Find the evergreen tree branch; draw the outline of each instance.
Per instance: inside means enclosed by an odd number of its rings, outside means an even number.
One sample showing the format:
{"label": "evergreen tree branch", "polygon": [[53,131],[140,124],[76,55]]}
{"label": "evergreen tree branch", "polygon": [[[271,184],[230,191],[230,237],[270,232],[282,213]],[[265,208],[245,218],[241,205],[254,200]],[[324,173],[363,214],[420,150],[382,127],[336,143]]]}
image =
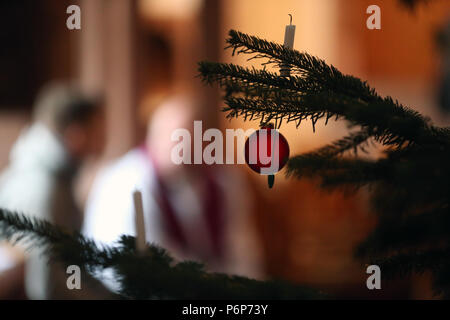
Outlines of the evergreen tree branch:
{"label": "evergreen tree branch", "polygon": [[[333,82],[348,93],[350,88],[353,88],[355,84],[361,84],[355,78],[349,77],[346,79],[353,84],[345,89],[342,82],[343,75],[336,69],[332,66],[328,66],[324,61],[316,58],[306,53],[302,53],[286,47],[282,45],[264,40],[257,37],[248,35],[234,30],[230,30],[228,40],[227,38],[228,48],[233,48],[233,55],[242,53],[251,55],[254,54],[255,56],[249,59],[264,59],[268,60],[264,64],[274,64],[278,66],[286,64],[293,68],[299,75],[308,79],[318,81],[323,83],[328,81],[328,85]],[[361,94],[361,87],[357,86],[358,96]],[[366,96],[370,98],[373,96],[367,90]]]}
{"label": "evergreen tree branch", "polygon": [[[315,122],[318,115],[330,117],[339,114],[351,122],[368,128],[376,134],[387,138],[383,143],[400,145],[407,141],[421,144],[425,144],[433,142],[448,145],[450,136],[448,127],[444,130],[429,125],[429,119],[423,117],[418,113],[403,106],[389,97],[382,98],[366,83],[357,78],[344,75],[333,66],[328,66],[324,61],[314,57],[256,37],[247,35],[231,29],[227,42],[235,53],[255,54],[254,58],[265,58],[269,63],[286,64],[297,71],[298,76],[288,78],[280,77],[276,78],[275,74],[264,71],[249,70],[238,66],[224,64],[206,63],[200,63],[199,73],[207,83],[217,82],[224,87],[228,95],[238,92],[242,92],[248,96],[259,96],[261,105],[257,106],[251,99],[243,100],[229,100],[227,111],[234,111],[228,116],[238,116],[243,115],[250,119],[276,119],[280,121],[287,117],[289,122],[293,118],[297,121],[310,118]],[[278,112],[273,108],[265,108],[263,104],[271,96],[276,103],[272,106],[294,104],[294,108],[287,108]],[[320,113],[311,114],[310,109],[320,110]],[[298,108],[301,104],[305,109]],[[267,101],[268,105],[273,101]]]}
{"label": "evergreen tree branch", "polygon": [[308,81],[299,77],[281,77],[275,73],[263,70],[250,69],[232,64],[208,62],[199,62],[199,69],[200,73],[203,77],[203,81],[208,84],[218,83],[220,87],[224,88],[228,95],[232,94],[243,93],[247,96],[272,97],[277,97],[293,95],[300,93],[307,93],[320,92],[322,89],[319,84]]}
{"label": "evergreen tree branch", "polygon": [[369,262],[379,266],[383,271],[383,276],[390,278],[397,276],[403,277],[409,275],[414,272],[418,273],[422,273],[428,270],[438,271],[443,268],[448,268],[450,265],[450,250],[447,248],[443,248],[439,249],[436,249],[424,251],[419,251],[421,250],[411,252],[395,254],[385,258],[377,259],[373,259]]}
{"label": "evergreen tree branch", "polygon": [[368,84],[355,77],[343,74],[332,65],[328,65],[325,61],[303,52],[299,52],[276,43],[271,42],[233,30],[229,30],[229,37],[226,41],[228,44],[228,48],[233,48],[233,55],[241,53],[255,55],[249,59],[264,59],[267,61],[262,64],[273,64],[277,66],[284,65],[291,67],[293,73],[297,74],[302,78],[309,82],[316,82],[334,92],[346,95],[352,98],[358,98],[364,101],[369,102],[381,99],[376,93],[376,91],[368,86]]}
{"label": "evergreen tree branch", "polygon": [[[450,127],[442,128],[432,125],[430,119],[388,97],[382,97],[364,81],[352,76],[344,75],[333,66],[320,59],[250,35],[231,30],[227,42],[234,54],[244,53],[250,56],[249,60],[260,59],[264,66],[289,67],[291,76],[281,77],[272,72],[252,70],[232,65],[204,63],[200,65],[200,74],[208,84],[216,82],[226,91],[224,110],[228,118],[241,117],[245,120],[258,120],[262,123],[273,122],[277,128],[284,121],[289,122],[294,121],[298,127],[303,120],[311,120],[314,130],[318,119],[344,119],[353,127],[359,127],[358,131],[317,150],[291,158],[287,165],[287,175],[298,178],[307,177],[319,177],[323,187],[357,188],[369,184],[373,193],[372,204],[381,220],[377,228],[359,250],[360,258],[371,258],[373,264],[380,264],[384,273],[407,273],[428,270],[432,271],[436,290],[450,297],[450,264],[448,250],[450,246],[449,212],[450,178]],[[357,151],[363,151],[369,141],[375,141],[388,148],[378,160],[364,160],[358,157]],[[346,151],[355,150],[355,158],[345,157]],[[374,256],[383,256],[380,260],[374,262]],[[413,3],[421,1],[403,1]]]}
{"label": "evergreen tree branch", "polygon": [[443,208],[439,207],[416,214],[404,216],[387,216],[379,222],[379,224],[373,232],[359,247],[357,253],[360,256],[372,256],[386,254],[393,251],[415,248],[418,246],[425,248],[436,246],[436,241],[441,242],[443,239],[450,240],[450,215],[449,208]]}
{"label": "evergreen tree branch", "polygon": [[348,97],[331,93],[307,94],[276,99],[225,97],[226,106],[223,110],[228,113],[227,117],[244,117],[244,119],[259,119],[264,122],[273,119],[284,119],[288,122],[295,121],[298,127],[304,119],[311,119],[314,130],[316,121],[322,118],[328,119],[334,116],[344,118],[353,124],[360,126],[375,136],[378,141],[385,145],[396,145],[400,146],[406,143],[436,143],[442,140],[448,142],[444,139],[437,139],[439,133],[432,128],[415,112],[405,109],[400,106],[393,113],[389,103],[380,102],[373,103],[370,107],[363,101],[348,98]]}
{"label": "evergreen tree branch", "polygon": [[287,176],[293,176],[297,178],[309,178],[320,177],[322,182],[321,185],[324,187],[334,187],[351,186],[358,188],[364,185],[376,182],[382,180],[385,175],[389,174],[389,169],[385,160],[374,161],[357,159],[331,158],[326,155],[306,154],[291,158],[288,162]]}
{"label": "evergreen tree branch", "polygon": [[330,158],[338,156],[350,150],[353,150],[355,155],[357,154],[357,149],[361,148],[364,153],[366,151],[362,145],[367,144],[368,140],[372,135],[366,130],[360,130],[362,131],[355,132],[341,139],[337,140],[330,144],[320,148],[310,153],[304,154],[304,156],[311,157],[319,157]]}
{"label": "evergreen tree branch", "polygon": [[0,235],[10,240],[14,243],[23,242],[31,248],[37,247],[46,247],[46,251],[52,254],[53,259],[57,258],[67,263],[76,264],[83,267],[95,276],[97,272],[107,268],[113,269],[120,284],[123,298],[130,299],[285,299],[311,299],[324,298],[324,295],[314,290],[301,286],[288,284],[282,281],[260,281],[238,276],[230,276],[225,274],[207,272],[202,264],[191,261],[176,262],[165,250],[154,245],[150,245],[144,253],[137,253],[135,245],[135,238],[130,236],[122,236],[116,247],[104,246],[99,246],[93,241],[77,233],[69,233],[47,222],[8,211],[0,208]]}
{"label": "evergreen tree branch", "polygon": [[391,279],[395,277],[399,277],[403,278],[414,273],[422,274],[427,271],[432,271],[434,278],[432,282],[434,294],[436,295],[440,294],[444,299],[448,299],[450,296],[450,248],[440,248],[438,249],[419,250],[395,254],[388,257],[370,260],[370,264],[378,265],[382,271],[383,277],[386,279]]}

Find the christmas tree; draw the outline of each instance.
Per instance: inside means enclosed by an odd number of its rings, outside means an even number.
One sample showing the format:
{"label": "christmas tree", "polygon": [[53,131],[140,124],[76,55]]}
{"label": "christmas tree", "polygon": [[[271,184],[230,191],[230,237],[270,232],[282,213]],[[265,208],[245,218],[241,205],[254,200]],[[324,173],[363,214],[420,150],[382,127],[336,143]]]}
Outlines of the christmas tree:
{"label": "christmas tree", "polygon": [[[373,194],[372,204],[379,216],[378,227],[357,250],[357,255],[369,264],[376,264],[380,266],[384,276],[404,275],[431,270],[436,292],[448,296],[450,292],[449,238],[450,234],[449,213],[449,194],[450,128],[440,128],[433,125],[427,118],[389,97],[382,97],[364,81],[342,73],[334,67],[311,55],[293,50],[284,46],[236,31],[231,29],[227,43],[234,53],[250,54],[252,59],[263,59],[263,65],[289,66],[291,76],[286,77],[264,70],[249,69],[231,64],[204,62],[200,63],[200,71],[204,81],[209,84],[216,83],[225,90],[225,106],[223,110],[229,118],[259,119],[261,124],[273,122],[277,128],[284,122],[296,122],[298,127],[303,120],[311,120],[313,127],[322,118],[326,123],[331,119],[346,121],[352,130],[348,135],[314,151],[292,157],[287,164],[287,175],[296,178],[319,177],[324,188],[354,190],[367,185]],[[383,155],[376,160],[359,156],[373,142],[385,147]]]}
{"label": "christmas tree", "polygon": [[[365,82],[355,77],[342,74],[338,69],[315,57],[232,29],[226,42],[233,53],[249,54],[251,59],[261,59],[264,64],[289,69],[289,76],[282,76],[272,71],[251,69],[232,64],[209,62],[200,62],[199,69],[202,79],[209,84],[217,83],[224,90],[227,118],[239,117],[249,120],[259,120],[262,125],[272,123],[277,129],[285,122],[294,122],[299,126],[303,120],[310,120],[314,126],[319,120],[347,121],[350,131],[348,135],[314,151],[292,157],[287,164],[287,175],[294,178],[319,177],[324,188],[335,188],[353,191],[368,185],[372,194],[372,204],[379,216],[377,228],[355,251],[363,263],[380,265],[384,276],[402,276],[415,272],[432,271],[436,292],[450,297],[450,226],[449,198],[450,128],[437,128],[427,118],[389,97],[382,97]],[[137,252],[134,237],[123,236],[116,247],[101,246],[77,233],[71,234],[48,223],[0,208],[0,235],[12,241],[45,248],[52,258],[79,265],[92,274],[107,268],[113,269],[121,286],[120,295],[125,298],[233,298],[274,299],[291,298],[298,299],[323,297],[320,293],[310,289],[277,281],[258,281],[242,277],[206,272],[203,265],[195,262],[175,262],[164,249],[151,245],[143,252]],[[385,147],[383,155],[376,159],[369,159],[361,156],[369,145],[375,143]]]}

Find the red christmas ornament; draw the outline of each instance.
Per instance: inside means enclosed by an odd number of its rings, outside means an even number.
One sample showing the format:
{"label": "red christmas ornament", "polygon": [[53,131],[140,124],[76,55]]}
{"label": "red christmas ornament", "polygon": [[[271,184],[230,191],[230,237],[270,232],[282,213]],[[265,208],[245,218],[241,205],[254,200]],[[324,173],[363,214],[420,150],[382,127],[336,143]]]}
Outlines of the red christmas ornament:
{"label": "red christmas ornament", "polygon": [[272,128],[274,126],[265,126],[252,134],[247,140],[245,144],[245,160],[249,167],[254,171],[260,174],[269,175],[269,188],[273,185],[274,174],[282,169],[289,159],[289,146],[285,137],[277,130]]}

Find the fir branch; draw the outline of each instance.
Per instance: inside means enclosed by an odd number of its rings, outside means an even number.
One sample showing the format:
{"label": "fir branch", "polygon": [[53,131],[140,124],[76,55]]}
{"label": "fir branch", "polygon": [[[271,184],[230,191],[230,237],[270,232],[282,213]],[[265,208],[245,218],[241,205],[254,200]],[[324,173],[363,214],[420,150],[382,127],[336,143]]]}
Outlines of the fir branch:
{"label": "fir branch", "polygon": [[[435,127],[429,124],[429,120],[418,113],[401,105],[390,97],[381,98],[368,84],[355,77],[344,75],[333,66],[329,66],[322,60],[305,53],[301,53],[278,44],[231,30],[227,42],[234,53],[255,54],[254,59],[262,58],[267,59],[266,63],[287,64],[300,76],[285,78],[266,71],[249,70],[238,66],[205,62],[200,63],[199,73],[207,83],[218,82],[226,91],[228,96],[237,93],[243,93],[248,97],[259,97],[260,105],[250,99],[246,100],[226,100],[228,106],[224,111],[231,111],[229,116],[243,116],[247,119],[274,119],[300,122],[309,118],[315,123],[319,117],[342,116],[354,124],[363,126],[373,132],[383,144],[390,144],[400,146],[406,142],[419,144],[438,143],[448,145],[450,138],[449,130]],[[278,111],[276,107],[285,106]],[[265,101],[271,106],[264,106]],[[286,103],[292,106],[286,107]],[[317,110],[311,113],[311,109]]]}
{"label": "fir branch", "polygon": [[11,212],[7,210],[0,208],[0,236],[10,241],[14,244],[22,243],[29,249],[34,249],[39,248],[51,255],[52,259],[59,259],[64,261],[69,259],[76,264],[84,265],[92,270],[97,267],[106,268],[111,266],[112,257],[116,254],[116,249],[105,247],[101,248],[93,241],[84,237],[80,234],[76,232],[70,232],[62,228],[55,227],[47,221],[24,215]]}
{"label": "fir branch", "polygon": [[394,251],[411,249],[418,246],[424,249],[431,247],[436,246],[436,241],[442,243],[448,243],[450,240],[450,212],[448,207],[442,208],[437,207],[431,210],[422,211],[418,214],[403,216],[390,215],[381,220],[378,226],[373,232],[358,248],[357,255],[361,257],[366,256],[374,256],[384,254]]}
{"label": "fir branch", "polygon": [[321,186],[331,188],[346,186],[349,187],[358,188],[364,185],[380,181],[390,172],[388,164],[385,160],[373,161],[357,159],[331,158],[327,155],[305,154],[291,158],[288,162],[287,167],[287,176],[292,176],[298,179],[303,178],[312,178],[319,177],[321,180]]}
{"label": "fir branch", "polygon": [[[380,218],[380,222],[375,231],[359,249],[359,256],[382,266],[383,273],[403,274],[432,270],[436,290],[450,297],[450,270],[449,251],[450,231],[449,224],[450,166],[450,127],[441,128],[431,124],[430,119],[388,97],[382,97],[364,81],[352,76],[343,74],[333,66],[320,59],[253,36],[231,30],[227,42],[234,54],[244,53],[250,56],[249,60],[261,59],[263,65],[288,66],[291,71],[291,77],[282,77],[272,73],[223,64],[201,64],[200,73],[207,83],[217,82],[226,92],[224,110],[228,118],[242,117],[246,120],[258,120],[263,123],[275,120],[277,123],[294,121],[298,127],[303,120],[311,120],[314,130],[318,119],[340,118],[348,121],[351,127],[359,127],[358,131],[317,150],[291,158],[287,165],[287,175],[299,178],[307,177],[312,178],[319,177],[323,187],[356,188],[367,185],[371,185],[373,206]],[[369,141],[374,141],[388,147],[383,156],[375,160],[364,160],[358,157],[357,151],[363,151]],[[354,158],[343,157],[350,149],[356,153]],[[374,262],[374,256],[383,256],[380,260]]]}
{"label": "fir branch", "polygon": [[303,119],[312,119],[313,127],[319,118],[338,116],[346,119],[354,125],[358,125],[372,134],[384,145],[395,145],[400,146],[407,142],[420,144],[444,142],[448,145],[449,141],[442,133],[429,126],[426,119],[422,118],[418,113],[398,105],[393,110],[391,102],[385,104],[385,100],[373,103],[369,105],[365,102],[329,92],[317,94],[306,94],[299,96],[281,97],[277,99],[273,99],[226,97],[225,102],[227,107],[222,110],[228,113],[229,118],[243,116],[247,118],[264,120],[273,118],[284,119],[288,122],[295,121],[298,127]]}
{"label": "fir branch", "polygon": [[93,241],[77,233],[69,233],[46,222],[35,218],[31,218],[0,208],[0,235],[14,242],[25,242],[30,248],[37,247],[47,247],[47,251],[53,254],[52,258],[58,258],[65,262],[82,266],[95,276],[99,270],[109,268],[113,269],[120,284],[123,298],[130,299],[270,299],[311,299],[324,298],[323,294],[311,289],[296,285],[292,285],[281,281],[260,281],[238,276],[230,276],[225,274],[207,272],[202,264],[191,261],[175,262],[165,250],[155,245],[150,245],[145,253],[137,253],[135,245],[135,238],[130,236],[122,236],[116,247],[104,246],[99,246]]}
{"label": "fir branch", "polygon": [[347,151],[353,150],[355,155],[357,154],[357,149],[361,147],[364,152],[366,150],[360,145],[366,144],[371,135],[367,130],[360,130],[362,131],[355,132],[326,146],[320,148],[312,152],[306,154],[303,156],[312,157],[324,157],[328,158],[335,157],[341,155]]}
{"label": "fir branch", "polygon": [[371,259],[370,263],[380,266],[383,271],[383,275],[387,278],[400,277],[404,277],[413,273],[422,273],[428,270],[440,271],[441,269],[450,267],[450,248],[441,248],[423,251],[425,250],[420,250],[409,252],[394,254],[388,257],[376,259]]}
{"label": "fir branch", "polygon": [[397,277],[403,278],[412,275],[413,273],[422,274],[427,271],[431,271],[433,274],[433,279],[432,283],[433,289],[435,295],[442,295],[442,298],[446,299],[450,299],[450,248],[440,248],[438,249],[419,250],[394,254],[388,257],[370,260],[370,264],[378,265],[383,273],[383,277],[388,280]]}
{"label": "fir branch", "polygon": [[367,102],[379,99],[374,89],[370,88],[366,83],[352,76],[345,76],[333,66],[326,65],[326,62],[311,55],[288,48],[282,45],[271,42],[233,30],[229,30],[229,38],[225,41],[230,45],[226,48],[233,48],[233,56],[235,53],[256,54],[251,59],[264,59],[268,60],[263,64],[274,64],[277,66],[284,64],[290,66],[292,71],[308,81],[313,81],[319,83],[333,91],[356,98],[361,98]]}
{"label": "fir branch", "polygon": [[199,62],[199,71],[203,78],[203,81],[208,84],[217,83],[229,94],[243,93],[247,96],[272,97],[277,97],[293,95],[300,93],[308,93],[319,92],[323,89],[317,84],[298,77],[281,77],[275,73],[264,70],[249,69],[237,65],[211,62]]}

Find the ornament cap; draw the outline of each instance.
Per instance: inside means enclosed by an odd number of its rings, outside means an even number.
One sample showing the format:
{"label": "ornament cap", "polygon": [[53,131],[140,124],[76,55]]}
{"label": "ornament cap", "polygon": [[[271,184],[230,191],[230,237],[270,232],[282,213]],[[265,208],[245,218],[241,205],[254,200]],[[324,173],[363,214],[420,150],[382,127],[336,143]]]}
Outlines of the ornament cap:
{"label": "ornament cap", "polygon": [[268,175],[268,186],[270,190],[273,187],[275,178],[275,175],[271,174],[273,175]]}

